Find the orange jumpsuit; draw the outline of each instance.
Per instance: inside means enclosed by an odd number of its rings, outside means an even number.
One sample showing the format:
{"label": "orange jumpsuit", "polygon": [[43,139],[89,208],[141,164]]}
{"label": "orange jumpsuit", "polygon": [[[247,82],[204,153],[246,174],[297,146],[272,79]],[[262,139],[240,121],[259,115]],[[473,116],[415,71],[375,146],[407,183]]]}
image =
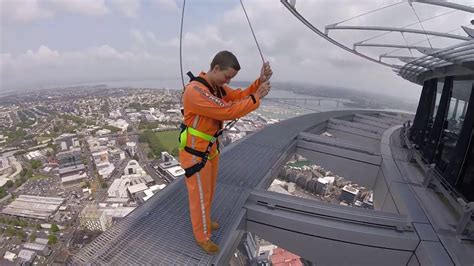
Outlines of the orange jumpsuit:
{"label": "orange jumpsuit", "polygon": [[[184,124],[195,129],[212,136],[219,130],[224,120],[232,120],[243,116],[258,108],[260,100],[254,93],[261,84],[258,79],[245,90],[238,89],[234,90],[227,86],[222,87],[226,95],[221,99],[213,95],[206,86],[196,81],[190,82],[186,87],[183,96],[184,118]],[[207,161],[205,167],[195,174],[185,179],[188,192],[189,205],[191,220],[196,241],[202,242],[209,240],[211,235],[210,225],[211,221],[211,206],[216,184],[218,171],[219,155],[215,156],[217,153],[217,144],[214,144],[210,154],[211,159]],[[186,146],[196,150],[204,152],[208,146],[209,142],[188,133]],[[179,154],[180,165],[185,169],[199,162],[201,158],[193,155],[182,149]],[[200,77],[206,79],[205,73],[201,72]]]}

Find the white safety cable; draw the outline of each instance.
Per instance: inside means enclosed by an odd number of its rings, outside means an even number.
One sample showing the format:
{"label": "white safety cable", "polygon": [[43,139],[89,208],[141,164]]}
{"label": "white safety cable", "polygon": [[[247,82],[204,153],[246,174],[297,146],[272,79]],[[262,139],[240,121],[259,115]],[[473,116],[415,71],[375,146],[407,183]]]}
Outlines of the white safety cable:
{"label": "white safety cable", "polygon": [[426,31],[416,11],[413,5],[411,4],[413,3],[409,3],[409,4],[418,20],[419,23],[423,31],[424,32],[425,32],[426,39],[430,46],[430,48],[434,48],[433,47],[427,34],[426,35]]}
{"label": "white safety cable", "polygon": [[[458,27],[457,27],[443,33],[451,33],[457,31],[462,31],[462,29]],[[382,55],[388,55],[401,50],[406,49],[404,48],[398,48]],[[409,44],[410,45],[415,45],[426,41],[427,40],[422,40]],[[436,38],[440,38],[440,36],[434,36],[429,38],[431,40]],[[464,25],[467,26],[469,25]]]}
{"label": "white safety cable", "polygon": [[[409,46],[408,42],[403,32],[400,32],[407,46]],[[414,57],[413,53],[411,48],[408,49],[411,56],[412,57]]]}
{"label": "white safety cable", "polygon": [[[433,19],[452,13],[460,11],[458,10],[454,10],[450,11],[426,18],[420,21],[423,22],[428,21]],[[388,32],[381,33],[369,38],[362,41],[360,42],[362,43],[384,36],[388,34],[392,33],[392,31],[386,31]],[[406,28],[417,24],[420,22],[413,22],[415,23],[408,24],[400,28]]]}
{"label": "white safety cable", "polygon": [[180,48],[179,52],[180,64],[180,69],[181,79],[182,83],[183,91],[184,92],[185,85],[183,73],[182,58],[182,36],[183,32],[184,16],[186,0],[183,0],[182,12],[181,17],[180,36]]}
{"label": "white safety cable", "polygon": [[264,60],[263,54],[258,42],[255,34],[251,23],[245,8],[243,3],[242,0],[240,0],[240,3],[245,15],[250,28],[252,34],[259,52],[259,53],[261,57],[262,62],[265,63],[265,58]]}
{"label": "white safety cable", "polygon": [[347,19],[345,19],[336,23],[333,24],[336,25],[337,25],[348,21],[353,19],[368,15],[369,14],[379,11],[383,10],[384,9],[398,5],[405,2],[406,1],[401,1],[396,3],[384,6],[380,8],[375,9],[361,14],[351,17]]}

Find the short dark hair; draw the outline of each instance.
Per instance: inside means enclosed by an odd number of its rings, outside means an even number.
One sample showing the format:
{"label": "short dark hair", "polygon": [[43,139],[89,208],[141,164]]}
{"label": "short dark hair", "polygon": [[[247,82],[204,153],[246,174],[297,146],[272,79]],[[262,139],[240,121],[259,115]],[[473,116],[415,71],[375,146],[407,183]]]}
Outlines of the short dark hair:
{"label": "short dark hair", "polygon": [[237,71],[241,69],[240,65],[235,55],[228,51],[221,51],[216,54],[211,63],[211,71],[217,64],[222,69],[226,69],[230,67]]}

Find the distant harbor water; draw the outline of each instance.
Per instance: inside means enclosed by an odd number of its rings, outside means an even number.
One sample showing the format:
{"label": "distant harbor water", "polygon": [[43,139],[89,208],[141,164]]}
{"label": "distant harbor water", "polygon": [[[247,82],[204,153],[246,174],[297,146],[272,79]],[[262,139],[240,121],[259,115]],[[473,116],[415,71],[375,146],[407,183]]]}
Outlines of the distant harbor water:
{"label": "distant harbor water", "polygon": [[323,112],[337,110],[355,109],[344,105],[347,103],[351,103],[351,101],[346,99],[334,98],[316,97],[294,93],[293,91],[280,90],[274,89],[263,100],[260,108],[256,112],[265,117],[271,119],[275,119],[282,120],[305,114],[317,112]]}

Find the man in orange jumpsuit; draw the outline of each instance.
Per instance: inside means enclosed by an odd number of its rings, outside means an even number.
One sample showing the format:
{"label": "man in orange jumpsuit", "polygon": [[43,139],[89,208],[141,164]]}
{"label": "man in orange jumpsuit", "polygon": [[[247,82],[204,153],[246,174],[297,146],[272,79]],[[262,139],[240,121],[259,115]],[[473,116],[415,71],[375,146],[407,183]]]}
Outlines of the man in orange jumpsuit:
{"label": "man in orange jumpsuit", "polygon": [[[218,144],[213,137],[223,126],[223,121],[237,119],[253,111],[259,107],[260,99],[266,96],[270,89],[269,81],[272,71],[268,62],[263,64],[260,77],[256,80],[245,90],[238,89],[234,90],[226,85],[234,78],[240,69],[239,62],[233,54],[227,51],[222,51],[216,54],[210,65],[210,69],[207,73],[201,72],[199,76],[202,79],[192,81],[186,86],[183,96],[184,120],[180,137],[180,150],[179,157],[181,165],[187,172],[185,180],[188,192],[189,206],[192,225],[196,242],[205,252],[212,254],[219,251],[219,247],[210,239],[212,230],[217,230],[219,226],[217,222],[211,220],[211,207],[217,179],[219,159]],[[194,166],[201,162],[203,157],[208,158],[204,166],[197,171],[188,171]],[[206,150],[210,151],[208,156],[203,155]]]}

